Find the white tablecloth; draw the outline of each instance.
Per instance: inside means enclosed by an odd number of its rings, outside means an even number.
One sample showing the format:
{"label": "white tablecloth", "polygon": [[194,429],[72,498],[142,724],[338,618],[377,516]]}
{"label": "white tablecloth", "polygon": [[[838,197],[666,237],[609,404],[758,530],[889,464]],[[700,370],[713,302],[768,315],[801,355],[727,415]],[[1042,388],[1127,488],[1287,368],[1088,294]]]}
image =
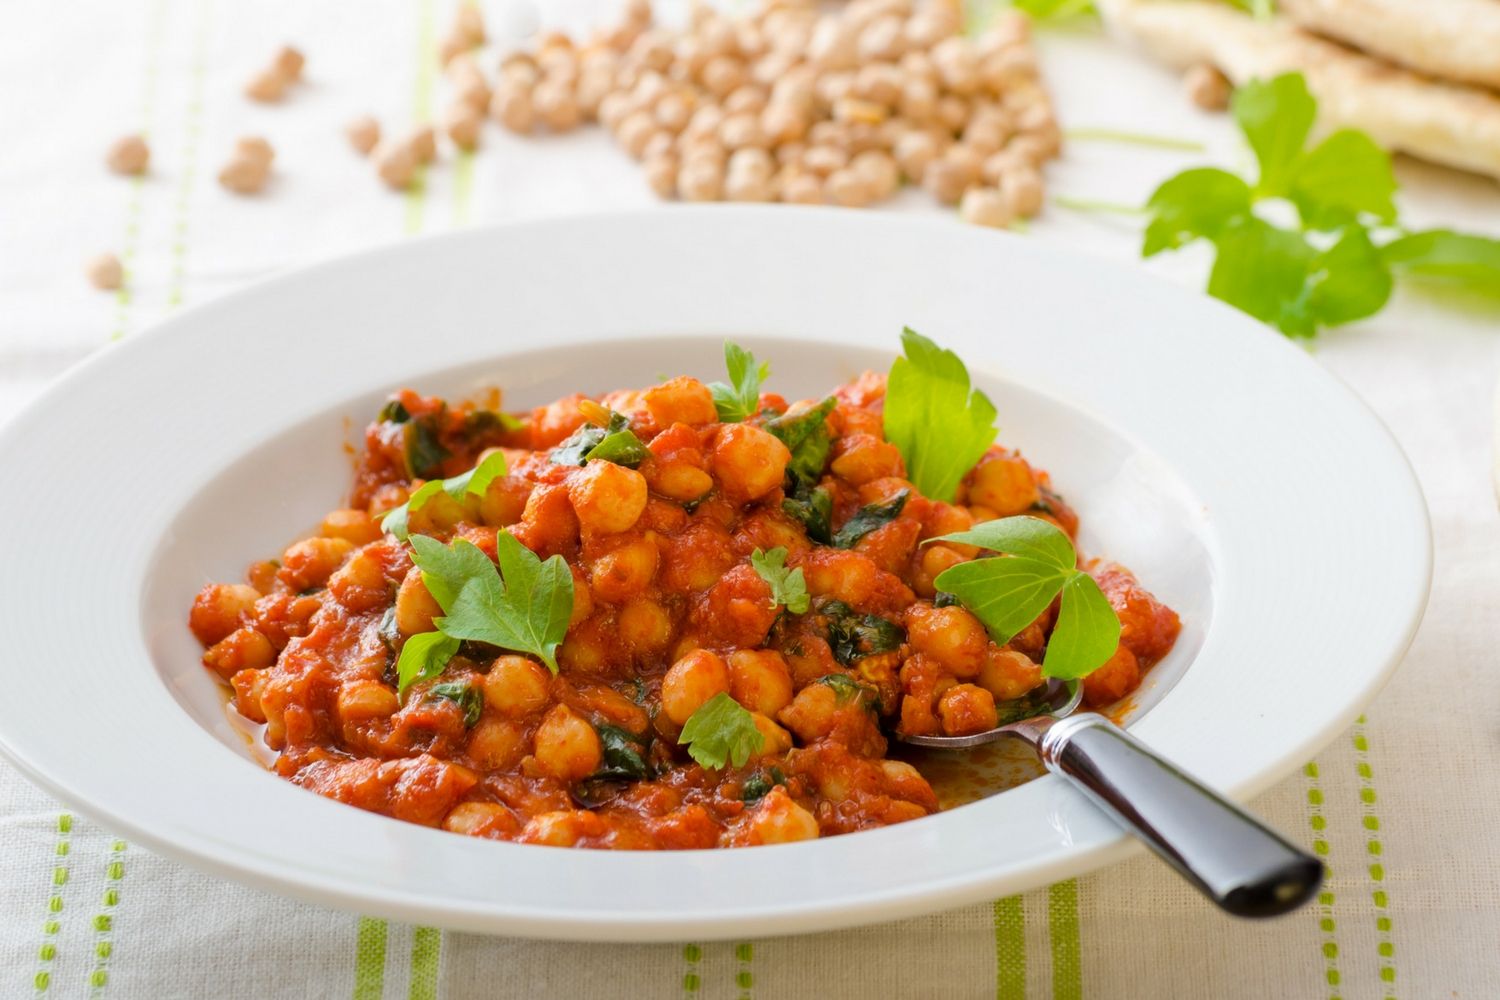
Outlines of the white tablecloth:
{"label": "white tablecloth", "polygon": [[[1500,723],[1498,527],[1489,474],[1497,313],[1453,309],[1405,292],[1377,319],[1322,337],[1315,358],[1352,384],[1391,426],[1415,464],[1434,513],[1438,573],[1427,618],[1405,665],[1362,722],[1254,806],[1324,856],[1333,874],[1319,903],[1283,921],[1254,925],[1222,918],[1149,857],[991,905],[841,933],[760,941],[638,946],[550,944],[447,933],[318,909],[209,877],[155,857],[62,808],[0,764],[0,995],[159,997],[794,997],[1500,997]],[[199,302],[272,271],[385,241],[485,222],[654,203],[637,171],[596,132],[523,142],[491,130],[477,157],[445,160],[418,193],[388,193],[343,144],[341,124],[361,112],[398,126],[433,115],[445,99],[432,56],[452,2],[80,2],[9,5],[0,51],[0,418],[18,409],[58,374],[114,338],[133,336],[181,304]],[[1172,79],[1085,31],[1044,37],[1043,62],[1067,127],[1108,126],[1204,140],[1210,151],[1199,155],[1076,141],[1049,174],[1053,192],[1139,203],[1157,181],[1191,163],[1244,158],[1226,121],[1186,108]],[[1500,189],[1489,183],[1404,163],[1408,220],[1500,232]],[[1135,258],[1138,237],[1131,220],[1050,210],[1029,236],[1116,258]],[[212,180],[238,135],[264,133],[277,146],[276,181],[262,197],[231,197]],[[285,40],[306,50],[308,82],[283,106],[252,105],[238,95],[243,79]],[[137,183],[105,174],[101,151],[114,136],[145,129],[155,150],[151,175]],[[116,296],[90,290],[80,274],[83,258],[110,249],[127,261],[129,292]],[[46,470],[6,470],[5,517],[27,517],[25,478]],[[581,24],[609,4],[574,0],[549,6],[547,18]],[[1201,285],[1204,258],[1188,254],[1149,266]],[[913,192],[895,210],[938,211]],[[47,669],[45,664],[5,663],[4,670]]]}

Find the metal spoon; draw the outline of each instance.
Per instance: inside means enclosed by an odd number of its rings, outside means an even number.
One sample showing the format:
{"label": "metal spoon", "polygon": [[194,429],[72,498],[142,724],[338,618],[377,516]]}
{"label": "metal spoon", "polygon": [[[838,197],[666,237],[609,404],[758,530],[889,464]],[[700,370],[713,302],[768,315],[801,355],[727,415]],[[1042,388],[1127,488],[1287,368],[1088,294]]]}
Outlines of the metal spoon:
{"label": "metal spoon", "polygon": [[1029,745],[1048,769],[1069,781],[1110,817],[1141,840],[1220,908],[1239,917],[1271,917],[1291,912],[1313,896],[1325,876],[1321,861],[1296,847],[1255,818],[1164,759],[1101,714],[1078,711],[1082,688],[1052,681],[1037,706],[1042,712],[979,734],[961,736],[896,736],[902,742],[929,748],[964,749],[1011,737]]}

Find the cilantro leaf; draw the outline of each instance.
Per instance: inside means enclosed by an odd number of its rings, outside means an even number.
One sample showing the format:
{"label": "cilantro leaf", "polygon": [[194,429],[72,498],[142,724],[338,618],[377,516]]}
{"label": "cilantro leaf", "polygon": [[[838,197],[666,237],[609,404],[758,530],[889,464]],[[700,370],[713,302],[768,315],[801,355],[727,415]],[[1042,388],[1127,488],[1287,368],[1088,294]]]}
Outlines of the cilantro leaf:
{"label": "cilantro leaf", "polygon": [[832,542],[836,548],[851,549],[867,534],[895,520],[904,508],[911,492],[904,489],[899,491],[890,500],[863,506],[843,524],[834,535]]}
{"label": "cilantro leaf", "polygon": [[403,694],[412,684],[439,676],[460,646],[460,641],[437,631],[411,635],[402,647],[397,663],[398,693]]}
{"label": "cilantro leaf", "polygon": [[973,530],[942,536],[939,540],[973,544],[1003,553],[999,558],[985,558],[957,564],[939,574],[933,583],[938,590],[956,595],[964,607],[981,620],[997,645],[1007,643],[1044,613],[1055,598],[1061,597],[1059,614],[1049,639],[1042,667],[1044,676],[1072,680],[1087,675],[1107,661],[1119,645],[1120,621],[1095,581],[1077,566],[1076,551],[1065,533],[1048,521],[1023,516],[982,523]]}
{"label": "cilantro leaf", "polygon": [[805,614],[809,608],[810,599],[806,589],[803,571],[800,567],[789,570],[784,567],[788,553],[786,549],[779,546],[768,551],[757,548],[751,555],[750,562],[753,569],[771,587],[773,603],[783,606],[794,614]]}
{"label": "cilantro leaf", "polygon": [[832,515],[832,498],[830,493],[822,487],[803,488],[783,499],[782,510],[802,525],[809,539],[825,545],[832,543],[831,519]]}
{"label": "cilantro leaf", "polygon": [[586,423],[550,452],[550,460],[556,464],[582,466],[591,460],[601,460],[632,468],[638,466],[650,453],[630,428],[630,421],[622,414],[611,411],[607,424],[603,427]]}
{"label": "cilantro leaf", "polygon": [[1492,295],[1500,295],[1500,239],[1460,233],[1444,229],[1416,232],[1396,239],[1380,248],[1381,255],[1388,265],[1402,275]]}
{"label": "cilantro leaf", "polygon": [[1287,73],[1267,81],[1253,80],[1236,89],[1231,105],[1234,116],[1256,156],[1260,171],[1257,193],[1271,195],[1287,195],[1294,167],[1298,162],[1316,116],[1316,104],[1301,73]]}
{"label": "cilantro leaf", "polygon": [[832,440],[825,421],[838,401],[833,397],[828,397],[815,406],[795,414],[787,414],[768,421],[763,428],[783,442],[792,454],[786,468],[786,477],[794,490],[802,490],[816,484],[823,474]]}
{"label": "cilantro leaf", "polygon": [[1142,255],[1148,257],[1167,249],[1176,249],[1199,237],[1214,239],[1230,222],[1249,214],[1251,209],[1251,194],[1249,186],[1237,176],[1216,168],[1199,168],[1185,171],[1164,182],[1152,195],[1146,206],[1154,214],[1145,231]]}
{"label": "cilantro leaf", "polygon": [[947,502],[952,500],[960,480],[974,466],[994,441],[996,409],[984,393],[972,388],[968,371],[958,356],[908,328],[902,334],[904,356],[896,359],[889,374],[884,412],[884,436],[899,449],[908,470],[908,478],[922,494],[932,499]]}
{"label": "cilantro leaf", "polygon": [[1318,229],[1334,229],[1354,221],[1363,213],[1387,223],[1394,221],[1397,212],[1393,199],[1397,186],[1389,156],[1364,132],[1346,129],[1335,132],[1300,159],[1291,175],[1289,195],[1305,225]]}
{"label": "cilantro leaf", "polygon": [[713,382],[708,386],[713,397],[720,421],[725,423],[745,421],[759,412],[760,385],[769,375],[769,363],[763,362],[757,365],[753,354],[736,344],[726,341],[724,345],[725,364],[731,383]]}
{"label": "cilantro leaf", "polygon": [[544,562],[507,532],[500,532],[496,540],[498,567],[476,546],[462,538],[447,546],[421,535],[412,536],[416,564],[422,570],[424,584],[446,614],[434,622],[442,633],[455,639],[477,641],[538,657],[555,675],[558,671],[555,654],[567,630],[574,599],[572,574],[562,557],[555,555]]}
{"label": "cilantro leaf", "polygon": [[739,768],[764,747],[765,737],[756,726],[752,714],[725,692],[720,692],[700,706],[685,723],[678,742],[688,746],[690,756],[703,767],[722,770],[728,762]]}
{"label": "cilantro leaf", "polygon": [[457,501],[461,501],[468,495],[483,496],[491,482],[508,471],[504,453],[494,452],[468,471],[458,476],[439,481],[429,481],[412,494],[406,503],[386,513],[381,520],[381,530],[403,541],[409,536],[409,515],[420,510],[440,492],[444,492]]}
{"label": "cilantro leaf", "polygon": [[1241,219],[1230,226],[1216,239],[1217,256],[1208,282],[1208,293],[1295,337],[1312,336],[1316,330],[1309,308],[1307,282],[1316,252],[1300,232],[1280,229],[1254,216]]}
{"label": "cilantro leaf", "polygon": [[467,682],[449,682],[432,686],[426,692],[427,697],[449,700],[457,704],[463,712],[466,727],[471,728],[477,724],[481,717],[484,705],[483,692],[478,686]]}

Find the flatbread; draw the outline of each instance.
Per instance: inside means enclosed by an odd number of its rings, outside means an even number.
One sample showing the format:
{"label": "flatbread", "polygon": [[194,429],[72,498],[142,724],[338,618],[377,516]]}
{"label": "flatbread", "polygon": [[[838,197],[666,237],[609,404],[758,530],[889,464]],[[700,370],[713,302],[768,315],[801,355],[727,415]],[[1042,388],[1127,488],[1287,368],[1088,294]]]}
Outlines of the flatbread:
{"label": "flatbread", "polygon": [[1276,9],[1297,25],[1434,77],[1500,89],[1500,0],[1277,0]]}
{"label": "flatbread", "polygon": [[1181,69],[1200,63],[1214,64],[1235,84],[1300,70],[1319,103],[1319,126],[1325,131],[1348,126],[1363,130],[1384,147],[1437,163],[1500,178],[1500,97],[1480,88],[1434,80],[1305,32],[1280,15],[1261,21],[1215,0],[1095,0],[1110,31],[1158,60]]}

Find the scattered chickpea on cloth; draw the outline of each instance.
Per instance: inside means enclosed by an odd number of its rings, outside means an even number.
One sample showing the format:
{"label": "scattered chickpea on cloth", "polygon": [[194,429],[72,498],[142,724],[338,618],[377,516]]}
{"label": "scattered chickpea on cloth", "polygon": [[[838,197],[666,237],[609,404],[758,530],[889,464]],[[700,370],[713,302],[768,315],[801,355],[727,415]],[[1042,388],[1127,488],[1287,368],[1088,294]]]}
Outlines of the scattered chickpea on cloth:
{"label": "scattered chickpea on cloth", "polygon": [[253,100],[264,103],[275,103],[283,99],[289,86],[300,81],[306,60],[300,51],[290,46],[284,46],[275,53],[270,63],[252,76],[245,86],[245,95]]}
{"label": "scattered chickpea on cloth", "polygon": [[262,190],[270,177],[270,170],[275,154],[269,142],[261,137],[242,137],[237,143],[233,153],[218,175],[219,183],[227,189],[239,194],[254,194]]}
{"label": "scattered chickpea on cloth", "polygon": [[145,173],[149,165],[150,150],[143,136],[131,134],[120,138],[111,145],[106,155],[106,163],[109,169],[115,173],[123,175],[140,175]]}
{"label": "scattered chickpea on cloth", "polygon": [[103,253],[92,258],[86,263],[85,272],[90,284],[101,290],[118,290],[123,284],[123,268],[117,256],[112,253]]}

